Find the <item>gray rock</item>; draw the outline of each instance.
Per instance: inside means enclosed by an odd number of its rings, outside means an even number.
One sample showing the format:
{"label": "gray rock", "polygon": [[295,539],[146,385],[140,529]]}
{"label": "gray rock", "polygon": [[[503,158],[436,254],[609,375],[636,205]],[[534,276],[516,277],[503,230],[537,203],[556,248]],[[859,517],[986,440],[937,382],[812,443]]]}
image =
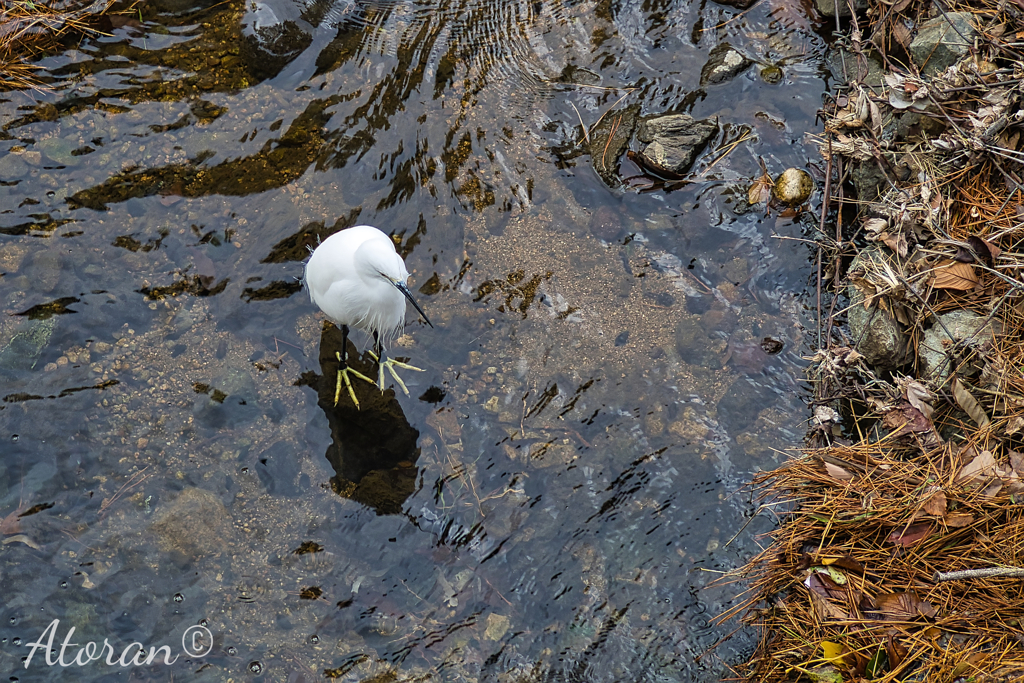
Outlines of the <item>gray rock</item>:
{"label": "gray rock", "polygon": [[971,48],[977,33],[971,22],[972,14],[967,12],[949,12],[921,24],[917,35],[912,42],[909,49],[911,58],[925,76],[933,76],[944,71],[965,56]]}
{"label": "gray rock", "polygon": [[880,92],[884,81],[883,77],[886,72],[883,61],[874,49],[867,50],[864,58],[860,58],[841,47],[829,50],[826,61],[833,80],[840,85],[855,82],[859,82],[867,87],[875,89]]}
{"label": "gray rock", "polygon": [[[908,350],[906,337],[901,326],[889,312],[876,306],[864,307],[865,296],[852,283],[847,289],[851,304],[848,314],[849,324],[856,350],[864,356],[867,363],[871,366],[890,369],[906,364],[908,357]],[[861,251],[850,265],[850,272],[869,266],[870,262],[881,263],[886,257],[880,247]]]}
{"label": "gray rock", "polygon": [[701,70],[700,85],[717,84],[731,79],[751,65],[751,60],[745,57],[728,43],[723,42],[710,51],[707,61]]}
{"label": "gray rock", "polygon": [[970,311],[958,310],[938,316],[938,321],[925,333],[918,350],[921,367],[921,377],[942,384],[948,378],[955,359],[951,359],[947,351],[958,342],[965,342],[975,346],[992,339],[993,336],[1002,334],[1002,327],[999,321],[991,320]]}
{"label": "gray rock", "polygon": [[[846,0],[814,0],[814,6],[821,15],[828,18],[834,18],[836,15],[836,7],[838,3],[839,18],[851,18],[850,5]],[[855,11],[859,14],[868,8],[867,0],[854,0],[853,4]]]}
{"label": "gray rock", "polygon": [[710,120],[696,120],[684,114],[657,117],[642,121],[638,130],[637,137],[641,142],[648,143],[641,153],[645,160],[655,167],[664,169],[674,174],[683,175],[689,170],[697,156],[718,132],[718,124]]}
{"label": "gray rock", "polygon": [[877,200],[883,188],[887,186],[886,176],[879,167],[878,162],[873,159],[860,162],[855,162],[851,173],[853,183],[857,197],[864,204]]}

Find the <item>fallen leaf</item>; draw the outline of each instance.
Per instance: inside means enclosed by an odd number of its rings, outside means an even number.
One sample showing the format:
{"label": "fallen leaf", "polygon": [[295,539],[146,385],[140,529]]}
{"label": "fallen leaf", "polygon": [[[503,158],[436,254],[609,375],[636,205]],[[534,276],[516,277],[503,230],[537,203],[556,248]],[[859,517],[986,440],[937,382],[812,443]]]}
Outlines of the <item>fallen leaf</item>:
{"label": "fallen leaf", "polygon": [[822,641],[820,644],[822,648],[822,658],[831,663],[846,664],[842,657],[844,646],[838,643],[827,641]]}
{"label": "fallen leaf", "polygon": [[890,667],[893,668],[899,667],[909,654],[909,650],[904,646],[889,633],[886,645],[886,650],[888,655]]}
{"label": "fallen leaf", "polygon": [[23,534],[19,534],[3,539],[3,545],[6,545],[15,542],[23,543],[36,550],[43,550],[40,546],[30,538]]}
{"label": "fallen leaf", "polygon": [[924,445],[929,448],[943,444],[941,438],[936,431],[932,422],[921,411],[913,407],[908,401],[903,400],[882,415],[882,425],[891,432],[892,436],[897,437],[912,434],[919,435]]}
{"label": "fallen leaf", "polygon": [[944,492],[941,489],[928,496],[922,508],[926,514],[936,516],[944,516],[947,509],[947,499]]}
{"label": "fallen leaf", "polygon": [[1008,435],[1012,435],[1017,433],[1024,429],[1024,418],[1016,415],[1009,419],[1007,424],[1005,433]]}
{"label": "fallen leaf", "polygon": [[862,564],[854,559],[849,555],[845,555],[840,557],[822,558],[819,563],[825,566],[835,565],[849,571],[860,574],[864,574],[864,568]]}
{"label": "fallen leaf", "polygon": [[854,475],[847,470],[841,467],[828,462],[824,462],[828,475],[837,480],[844,481],[853,479]]}
{"label": "fallen leaf", "polygon": [[930,603],[921,599],[913,592],[885,593],[875,597],[874,601],[878,609],[887,619],[903,621],[921,616],[926,617],[934,617],[937,613],[936,608]]}
{"label": "fallen leaf", "polygon": [[966,387],[961,383],[957,377],[954,377],[951,384],[954,397],[960,406],[976,423],[980,427],[984,427],[990,423],[988,416],[982,407]]}
{"label": "fallen leaf", "polygon": [[929,402],[934,398],[931,392],[921,383],[915,380],[911,380],[902,385],[905,396],[910,404],[922,413],[926,418],[931,419],[933,412],[933,408]]}
{"label": "fallen leaf", "polygon": [[903,233],[893,234],[886,232],[878,234],[878,239],[884,243],[888,248],[901,257],[906,257],[909,252],[909,246],[906,238]]}
{"label": "fallen leaf", "polygon": [[825,574],[835,583],[840,586],[847,584],[847,578],[835,565],[829,565],[827,566],[819,566],[811,567],[811,571]]}
{"label": "fallen leaf", "polygon": [[949,513],[944,517],[943,521],[948,527],[955,528],[962,528],[971,525],[974,521],[974,516],[969,513],[956,512],[958,513]]}
{"label": "fallen leaf", "polygon": [[964,291],[972,289],[978,284],[979,280],[972,265],[951,260],[946,260],[938,264],[934,271],[934,287],[938,289],[945,289],[957,291]]}
{"label": "fallen leaf", "polygon": [[867,233],[876,234],[882,232],[888,227],[888,221],[883,218],[871,218],[864,221],[863,228]]}
{"label": "fallen leaf", "polygon": [[813,571],[814,567],[804,581],[804,585],[810,590],[812,594],[816,594],[826,598],[843,599],[848,595],[847,591],[838,585],[825,574]]}
{"label": "fallen leaf", "polygon": [[933,527],[930,522],[923,522],[910,525],[904,528],[897,529],[890,533],[887,539],[889,542],[907,547],[924,539],[931,533]]}
{"label": "fallen leaf", "polygon": [[1000,248],[975,235],[973,235],[967,238],[967,242],[980,259],[984,263],[989,267],[993,267],[993,260],[999,256],[1002,252]]}
{"label": "fallen leaf", "polygon": [[845,620],[849,618],[849,611],[833,603],[826,598],[816,593],[812,592],[810,595],[812,606],[819,619],[824,620],[830,619],[839,620]]}
{"label": "fallen leaf", "polygon": [[748,204],[755,205],[766,203],[770,200],[775,182],[768,173],[763,160],[760,160],[762,171],[762,175],[755,179],[748,191]]}
{"label": "fallen leaf", "polygon": [[1001,481],[995,480],[987,486],[981,491],[981,495],[987,498],[991,498],[997,495],[1002,489],[1004,485]]}
{"label": "fallen leaf", "polygon": [[991,451],[985,450],[962,468],[960,473],[957,477],[956,482],[961,482],[983,480],[987,479],[995,475],[996,464]]}
{"label": "fallen leaf", "polygon": [[1024,455],[1014,450],[1009,450],[1009,461],[1012,468],[1019,476],[1024,476]]}

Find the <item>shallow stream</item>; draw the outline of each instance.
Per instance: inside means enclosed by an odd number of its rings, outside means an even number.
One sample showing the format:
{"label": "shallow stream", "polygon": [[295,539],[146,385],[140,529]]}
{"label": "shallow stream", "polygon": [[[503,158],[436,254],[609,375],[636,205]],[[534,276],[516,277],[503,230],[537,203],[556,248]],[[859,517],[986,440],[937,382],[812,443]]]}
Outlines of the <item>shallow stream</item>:
{"label": "shallow stream", "polygon": [[[815,112],[825,89],[822,31],[803,4],[764,0],[747,10],[690,0],[402,2],[150,0],[74,46],[39,61],[46,89],[6,92],[0,101],[0,545],[0,674],[22,681],[53,680],[66,662],[69,680],[344,681],[714,681],[751,651],[751,636],[743,631],[715,651],[708,648],[738,625],[711,623],[738,598],[736,585],[708,585],[758,550],[757,536],[773,526],[741,486],[801,443],[807,415],[802,370],[813,323],[811,281],[816,202],[794,217],[747,206],[747,189],[763,158],[771,173],[814,163]],[[340,228],[367,222],[394,235],[433,329],[412,318],[392,351],[425,371],[405,373],[411,395],[358,387],[362,410],[332,401],[339,336],[312,304],[299,283],[308,247]],[[684,183],[658,183],[623,156],[617,169],[605,142],[625,120],[680,112],[717,122],[718,132]],[[118,658],[130,643],[171,650],[177,661],[122,666],[75,653],[106,638]],[[700,85],[712,49],[727,41],[752,64],[722,83]],[[62,661],[34,647],[52,622],[57,646],[75,629]]]}

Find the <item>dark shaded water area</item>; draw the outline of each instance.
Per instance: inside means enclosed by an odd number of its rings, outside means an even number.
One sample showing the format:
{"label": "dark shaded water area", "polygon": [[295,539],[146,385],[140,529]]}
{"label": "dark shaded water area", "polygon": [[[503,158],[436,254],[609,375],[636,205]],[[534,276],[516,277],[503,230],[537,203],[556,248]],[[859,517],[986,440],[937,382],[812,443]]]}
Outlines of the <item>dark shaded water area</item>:
{"label": "dark shaded water area", "polygon": [[[711,622],[738,599],[736,585],[708,585],[757,551],[756,536],[773,525],[741,486],[799,444],[806,417],[802,368],[811,326],[813,210],[785,218],[746,206],[745,195],[763,157],[771,172],[806,166],[818,156],[808,137],[825,89],[822,30],[803,5],[765,0],[743,12],[711,2],[225,2],[150,1],[39,65],[48,90],[5,92],[0,101],[0,438],[0,586],[0,673],[18,680],[194,680],[712,681],[750,652],[751,636],[743,632],[710,654],[708,648],[738,625]],[[332,402],[340,334],[325,322],[297,281],[310,246],[334,231],[361,222],[394,234],[432,328],[412,319],[392,351],[425,371],[405,373],[411,395],[358,386],[361,408]],[[684,183],[656,183],[605,141],[628,121],[667,112],[713,120],[718,131]],[[117,659],[128,644],[173,650],[174,664],[89,661],[85,643],[108,640]],[[721,83],[700,85],[711,50],[726,41],[751,64]],[[52,622],[56,647],[74,627],[62,664],[33,646]]]}

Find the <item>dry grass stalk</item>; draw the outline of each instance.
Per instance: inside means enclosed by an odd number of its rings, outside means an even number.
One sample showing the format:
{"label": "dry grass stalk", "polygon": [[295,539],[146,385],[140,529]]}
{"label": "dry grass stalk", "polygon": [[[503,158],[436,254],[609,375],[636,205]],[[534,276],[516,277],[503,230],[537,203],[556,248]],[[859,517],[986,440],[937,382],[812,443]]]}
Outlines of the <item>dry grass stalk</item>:
{"label": "dry grass stalk", "polygon": [[29,60],[46,50],[55,48],[66,34],[99,33],[90,21],[109,9],[115,0],[82,0],[70,2],[55,0],[36,2],[29,0],[13,0],[0,6],[0,88],[5,90],[39,86],[39,81],[34,77],[38,70]]}

